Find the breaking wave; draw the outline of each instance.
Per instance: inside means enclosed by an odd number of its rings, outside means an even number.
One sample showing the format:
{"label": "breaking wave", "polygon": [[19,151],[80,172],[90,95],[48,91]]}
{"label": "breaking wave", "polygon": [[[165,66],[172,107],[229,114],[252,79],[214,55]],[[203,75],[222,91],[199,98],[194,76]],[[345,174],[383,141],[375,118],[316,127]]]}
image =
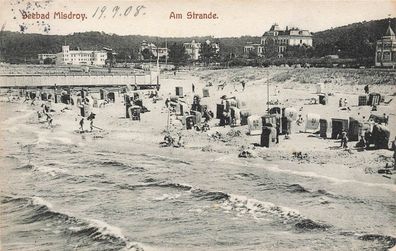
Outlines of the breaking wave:
{"label": "breaking wave", "polygon": [[[188,184],[173,183],[167,182],[159,182],[152,179],[145,179],[152,182],[132,185],[126,184],[118,185],[119,188],[133,190],[148,187],[163,187],[172,188],[181,191],[187,191],[191,193],[191,196],[199,200],[211,201],[215,201],[219,202],[222,209],[226,211],[234,211],[240,214],[251,214],[255,219],[259,219],[262,217],[272,216],[280,219],[285,224],[294,224],[295,227],[300,230],[326,230],[332,226],[316,222],[303,216],[296,210],[281,206],[276,205],[270,202],[265,202],[244,196],[231,194],[220,191],[211,191],[194,187]],[[300,186],[290,185],[299,191],[303,189]],[[172,197],[173,196],[164,195],[161,200]]]}
{"label": "breaking wave", "polygon": [[16,169],[23,170],[30,170],[34,172],[38,172],[45,173],[53,177],[57,176],[58,175],[63,175],[67,173],[67,171],[63,169],[49,166],[40,166],[31,164],[27,164],[16,168]]}
{"label": "breaking wave", "polygon": [[391,236],[382,235],[376,234],[364,234],[358,236],[358,239],[365,241],[375,241],[379,242],[383,245],[385,249],[390,249],[396,246],[396,238]]}
{"label": "breaking wave", "polygon": [[84,238],[88,238],[94,241],[105,242],[120,248],[127,248],[127,250],[137,250],[142,251],[143,249],[140,244],[130,242],[123,234],[121,229],[98,219],[82,219],[64,212],[62,212],[55,210],[52,204],[40,197],[30,197],[20,198],[7,196],[0,201],[4,204],[11,203],[17,204],[17,210],[29,208],[28,213],[25,213],[23,219],[21,219],[24,224],[46,221],[52,221],[65,228],[63,230],[65,234]]}

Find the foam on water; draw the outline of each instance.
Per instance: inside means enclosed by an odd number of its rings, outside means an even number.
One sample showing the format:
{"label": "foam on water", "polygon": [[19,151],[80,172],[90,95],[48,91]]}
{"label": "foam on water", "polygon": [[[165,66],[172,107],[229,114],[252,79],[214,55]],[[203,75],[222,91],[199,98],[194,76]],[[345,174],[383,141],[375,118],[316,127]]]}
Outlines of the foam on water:
{"label": "foam on water", "polygon": [[154,198],[155,201],[173,200],[178,198],[182,195],[179,193],[175,193],[177,194],[164,194],[161,196]]}
{"label": "foam on water", "polygon": [[248,213],[252,215],[255,219],[259,219],[261,216],[270,214],[281,218],[285,220],[291,220],[295,221],[296,220],[303,219],[304,217],[300,215],[300,213],[296,210],[285,207],[278,206],[270,202],[265,202],[257,200],[258,199],[249,198],[245,196],[230,194],[228,199],[221,204],[222,208],[228,211],[232,210],[243,214]]}
{"label": "foam on water", "polygon": [[[82,237],[90,238],[94,240],[111,241],[117,243],[122,243],[124,247],[128,245],[128,240],[123,234],[121,229],[98,219],[80,218],[71,214],[71,213],[62,212],[54,208],[54,207],[51,203],[40,197],[31,197],[21,198],[9,196],[2,200],[3,203],[18,202],[26,203],[29,205],[33,206],[32,214],[26,218],[26,223],[37,222],[44,220],[49,220],[53,219],[54,225],[65,227],[65,224],[70,225],[67,229]],[[53,231],[60,231],[57,229]]]}
{"label": "foam on water", "polygon": [[308,177],[325,179],[335,183],[353,183],[371,187],[376,187],[388,189],[392,191],[396,192],[396,186],[392,184],[377,183],[373,183],[355,180],[345,179],[341,179],[318,174],[313,172],[301,171],[296,171],[287,169],[283,169],[279,168],[276,166],[264,166],[262,167],[273,172],[284,173],[302,176]]}
{"label": "foam on water", "polygon": [[99,232],[103,235],[113,236],[120,239],[124,241],[126,241],[126,239],[124,235],[123,236],[122,231],[120,228],[113,226],[110,225],[105,222],[99,220],[93,219],[88,219],[89,224],[88,227],[93,227],[97,228]]}
{"label": "foam on water", "polygon": [[31,199],[31,203],[34,205],[42,206],[46,206],[48,209],[52,211],[53,209],[53,205],[47,201],[46,202],[43,198],[39,197],[32,197]]}
{"label": "foam on water", "polygon": [[44,166],[35,166],[31,169],[34,171],[38,171],[41,172],[46,173],[54,177],[55,176],[59,175],[60,174],[64,174],[68,172],[66,170],[54,167]]}

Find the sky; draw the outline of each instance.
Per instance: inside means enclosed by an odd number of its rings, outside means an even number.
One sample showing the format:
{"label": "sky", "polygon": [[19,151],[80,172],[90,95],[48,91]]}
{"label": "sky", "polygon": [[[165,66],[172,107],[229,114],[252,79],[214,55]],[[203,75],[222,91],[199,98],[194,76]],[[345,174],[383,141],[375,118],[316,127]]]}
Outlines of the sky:
{"label": "sky", "polygon": [[[396,17],[396,0],[272,0],[131,0],[104,0],[42,0],[38,1],[22,0],[0,0],[0,24],[5,30],[14,31],[23,31],[27,33],[57,34],[62,35],[78,32],[97,31],[122,35],[147,35],[165,37],[211,36],[218,37],[237,37],[246,35],[261,36],[274,23],[278,23],[281,28],[287,27],[296,27],[315,32],[352,23]],[[188,19],[187,12],[216,14],[216,19]],[[40,20],[31,14],[40,14]],[[24,19],[22,13],[31,15]],[[61,19],[62,13],[67,15]],[[171,18],[176,16],[181,18]]]}

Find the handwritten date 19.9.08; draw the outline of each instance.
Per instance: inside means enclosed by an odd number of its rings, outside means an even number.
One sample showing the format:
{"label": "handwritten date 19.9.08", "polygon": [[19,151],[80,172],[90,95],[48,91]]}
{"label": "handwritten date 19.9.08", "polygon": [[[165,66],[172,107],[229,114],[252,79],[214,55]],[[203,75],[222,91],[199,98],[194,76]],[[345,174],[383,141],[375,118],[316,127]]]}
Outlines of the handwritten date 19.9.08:
{"label": "handwritten date 19.9.08", "polygon": [[123,17],[132,16],[136,17],[140,15],[145,15],[143,9],[146,8],[144,5],[138,5],[136,6],[130,6],[126,8],[124,8],[117,6],[112,7],[102,6],[97,7],[93,15],[92,14],[92,18],[102,19],[106,18],[107,15],[109,15],[113,18],[120,17],[125,16]]}

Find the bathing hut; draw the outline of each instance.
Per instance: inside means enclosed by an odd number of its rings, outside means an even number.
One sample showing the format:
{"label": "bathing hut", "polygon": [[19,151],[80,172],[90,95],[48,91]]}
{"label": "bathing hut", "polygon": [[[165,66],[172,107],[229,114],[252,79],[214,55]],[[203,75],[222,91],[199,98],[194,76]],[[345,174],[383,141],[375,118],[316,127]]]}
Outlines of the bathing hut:
{"label": "bathing hut", "polygon": [[141,121],[140,120],[141,107],[139,106],[133,105],[135,106],[130,106],[128,109],[128,117],[132,119],[133,120],[137,120]]}
{"label": "bathing hut", "polygon": [[279,114],[280,115],[282,110],[281,107],[273,107],[269,110],[269,114]]}
{"label": "bathing hut", "polygon": [[326,105],[327,105],[328,101],[328,97],[327,94],[319,94],[319,104]]}
{"label": "bathing hut", "polygon": [[366,106],[367,104],[367,95],[359,95],[358,100],[358,106]]}
{"label": "bathing hut", "polygon": [[209,97],[210,96],[209,93],[209,89],[208,88],[204,88],[202,89],[203,95],[203,97]]}
{"label": "bathing hut", "polygon": [[100,99],[103,100],[107,99],[107,97],[108,91],[104,89],[101,89],[99,90],[100,94]]}
{"label": "bathing hut", "polygon": [[262,130],[260,144],[262,147],[266,147],[268,148],[274,146],[276,143],[276,129],[270,124],[268,124],[262,128]]}
{"label": "bathing hut", "polygon": [[381,100],[381,95],[378,93],[371,93],[369,94],[368,105],[372,106],[376,105],[380,105],[379,104]]}
{"label": "bathing hut", "polygon": [[324,83],[317,83],[316,86],[316,93],[319,94],[323,93],[324,91]]}
{"label": "bathing hut", "polygon": [[241,123],[242,127],[244,125],[248,125],[248,117],[252,115],[250,111],[251,110],[245,109],[242,110],[241,108],[240,112],[241,116]]}
{"label": "bathing hut", "polygon": [[217,104],[216,111],[216,119],[221,119],[222,115],[223,117],[224,108],[225,108],[223,104]]}
{"label": "bathing hut", "polygon": [[90,106],[87,104],[83,104],[80,108],[80,115],[83,117],[88,117],[90,115],[91,111]]}
{"label": "bathing hut", "polygon": [[388,128],[382,125],[375,124],[373,127],[372,134],[372,140],[374,143],[376,149],[388,149],[389,140],[390,136],[390,132]]}
{"label": "bathing hut", "polygon": [[252,115],[247,118],[248,127],[248,131],[249,135],[260,135],[262,132],[262,121],[260,117],[256,115]]}
{"label": "bathing hut", "polygon": [[201,125],[202,117],[202,113],[198,111],[190,111],[190,113],[193,117],[193,124],[196,125],[200,126]]}
{"label": "bathing hut", "polygon": [[359,140],[359,136],[362,134],[362,130],[363,126],[362,122],[361,122],[354,118],[350,117],[349,119],[349,123],[348,134],[349,141],[357,141]]}
{"label": "bathing hut", "polygon": [[231,126],[237,126],[241,124],[240,117],[241,119],[240,112],[239,108],[235,107],[231,107],[230,111],[231,117]]}
{"label": "bathing hut", "polygon": [[176,87],[175,90],[176,96],[181,97],[183,97],[183,87]]}
{"label": "bathing hut", "polygon": [[107,95],[107,99],[108,99],[112,102],[114,103],[115,101],[115,93],[113,92],[109,92]]}
{"label": "bathing hut", "polygon": [[348,119],[334,118],[332,118],[332,129],[331,138],[334,139],[338,139],[338,138],[342,131],[348,131],[348,127],[349,123]]}
{"label": "bathing hut", "polygon": [[185,121],[186,119],[186,123],[185,126],[186,124],[186,129],[189,130],[193,128],[194,126],[194,116],[192,115],[188,115],[190,116],[186,116]]}
{"label": "bathing hut", "polygon": [[308,131],[315,131],[319,129],[320,122],[320,116],[319,114],[309,113],[306,116],[306,125],[305,130]]}

